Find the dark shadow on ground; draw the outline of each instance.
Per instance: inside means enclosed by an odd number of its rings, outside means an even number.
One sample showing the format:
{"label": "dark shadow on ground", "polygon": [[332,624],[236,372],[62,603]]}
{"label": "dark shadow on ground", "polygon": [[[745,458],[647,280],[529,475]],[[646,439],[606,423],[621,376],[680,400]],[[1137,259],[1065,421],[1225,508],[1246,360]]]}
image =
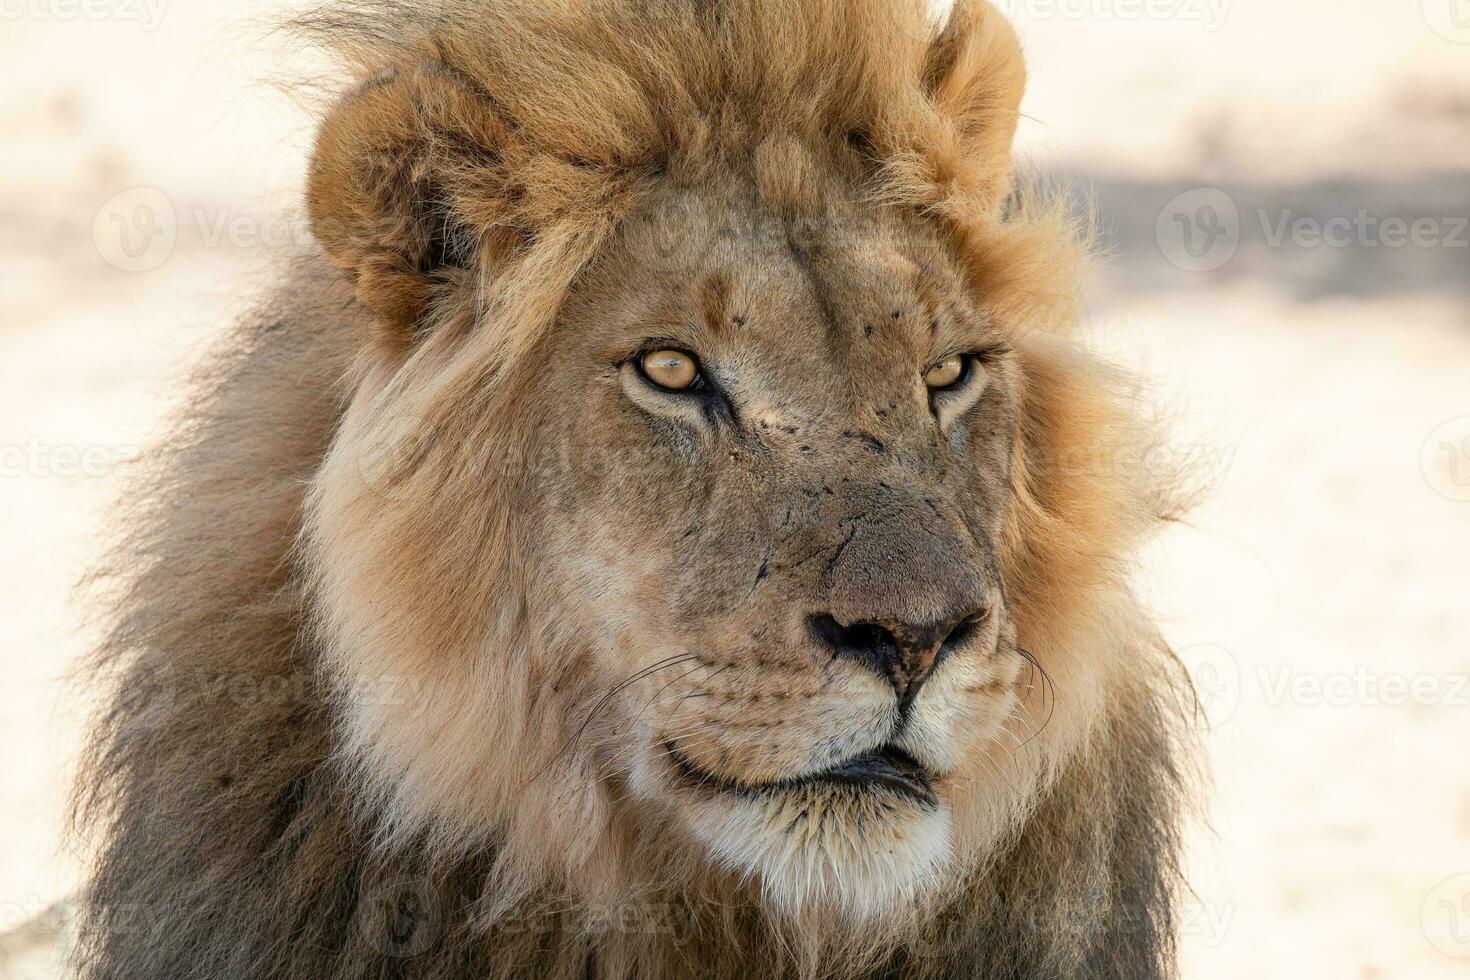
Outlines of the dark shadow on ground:
{"label": "dark shadow on ground", "polygon": [[1266,282],[1298,300],[1307,301],[1333,296],[1372,297],[1397,293],[1431,291],[1470,296],[1470,171],[1394,181],[1340,179],[1298,184],[1210,182],[1149,182],[1118,176],[1081,173],[1060,176],[1079,196],[1091,194],[1099,218],[1099,243],[1109,259],[1105,280],[1115,288],[1148,291],[1212,288],[1247,280]]}

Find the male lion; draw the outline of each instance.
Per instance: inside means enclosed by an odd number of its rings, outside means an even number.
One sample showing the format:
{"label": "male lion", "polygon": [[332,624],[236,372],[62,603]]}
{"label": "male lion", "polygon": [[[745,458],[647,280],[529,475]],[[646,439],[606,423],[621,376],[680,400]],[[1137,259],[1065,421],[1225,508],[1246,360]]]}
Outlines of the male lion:
{"label": "male lion", "polygon": [[1147,978],[1171,974],[1186,685],[1126,583],[1132,550],[1169,511],[1127,383],[1070,339],[1084,251],[1064,216],[1017,203],[1009,154],[1025,75],[1014,34],[984,2],[962,2],[940,30],[919,0],[449,0],[438,4],[352,3],[300,23],[344,55],[358,80],[324,118],[306,200],[320,247],[211,363],[168,451],[136,494],[114,570],[116,622],[95,663],[120,683],[86,759],[76,814],[99,851],[80,917],[77,968],[84,978],[838,977]]}

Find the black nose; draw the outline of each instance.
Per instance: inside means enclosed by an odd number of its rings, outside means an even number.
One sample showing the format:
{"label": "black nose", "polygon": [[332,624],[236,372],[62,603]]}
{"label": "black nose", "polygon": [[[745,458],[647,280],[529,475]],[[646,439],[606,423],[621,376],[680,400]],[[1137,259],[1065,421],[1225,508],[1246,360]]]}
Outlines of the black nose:
{"label": "black nose", "polygon": [[890,620],[842,624],[829,613],[809,615],[806,623],[812,634],[836,656],[861,664],[889,681],[896,692],[901,710],[905,710],[913,701],[922,685],[949,653],[961,647],[977,631],[984,616],[984,609],[970,609],[960,614],[945,617],[936,623],[916,623]]}

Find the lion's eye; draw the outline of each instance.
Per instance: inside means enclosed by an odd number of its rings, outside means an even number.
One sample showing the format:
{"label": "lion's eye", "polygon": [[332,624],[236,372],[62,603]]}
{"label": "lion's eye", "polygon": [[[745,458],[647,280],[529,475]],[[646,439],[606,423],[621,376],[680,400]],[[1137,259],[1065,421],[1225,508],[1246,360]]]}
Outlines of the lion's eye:
{"label": "lion's eye", "polygon": [[644,376],[657,387],[673,391],[684,391],[696,387],[701,379],[699,363],[695,356],[687,352],[671,349],[662,349],[641,355],[640,368]]}
{"label": "lion's eye", "polygon": [[932,390],[939,390],[953,387],[963,379],[966,373],[966,356],[956,354],[946,357],[934,365],[925,373],[924,378],[926,385]]}

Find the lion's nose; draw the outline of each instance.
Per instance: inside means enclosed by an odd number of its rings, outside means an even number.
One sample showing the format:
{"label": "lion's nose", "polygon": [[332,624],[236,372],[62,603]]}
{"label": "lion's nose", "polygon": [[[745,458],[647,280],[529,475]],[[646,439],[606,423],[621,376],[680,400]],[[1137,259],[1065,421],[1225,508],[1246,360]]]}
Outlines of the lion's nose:
{"label": "lion's nose", "polygon": [[972,607],[945,617],[936,622],[923,623],[889,620],[844,624],[827,612],[807,617],[807,627],[818,641],[839,657],[851,660],[873,671],[890,682],[898,698],[900,710],[906,710],[916,697],[921,686],[949,653],[961,647],[977,630],[986,610]]}

